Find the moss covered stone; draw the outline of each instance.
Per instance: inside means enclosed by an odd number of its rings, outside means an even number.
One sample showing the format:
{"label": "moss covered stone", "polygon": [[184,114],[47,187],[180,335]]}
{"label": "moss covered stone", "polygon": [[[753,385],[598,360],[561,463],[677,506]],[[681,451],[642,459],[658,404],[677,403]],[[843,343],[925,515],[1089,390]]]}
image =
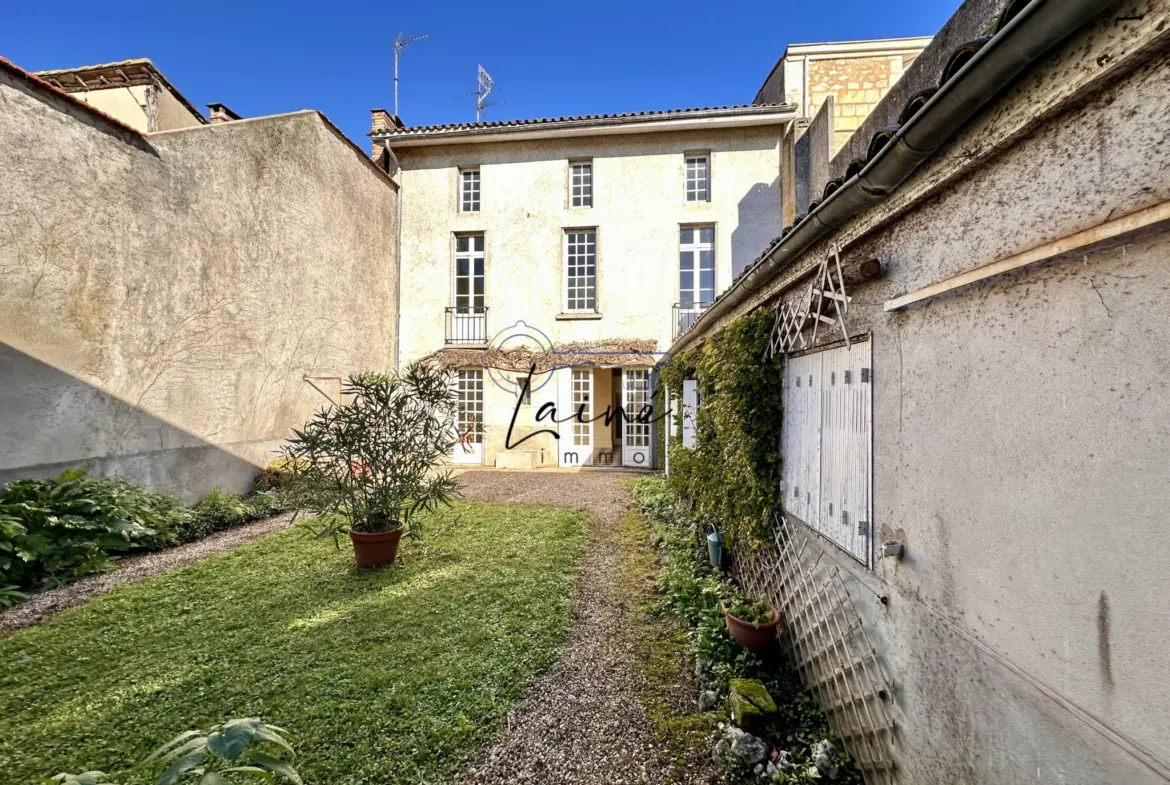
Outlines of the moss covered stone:
{"label": "moss covered stone", "polygon": [[765,716],[777,712],[777,706],[765,687],[758,679],[731,679],[729,683],[729,692],[728,701],[733,722],[741,728],[750,729],[759,726]]}

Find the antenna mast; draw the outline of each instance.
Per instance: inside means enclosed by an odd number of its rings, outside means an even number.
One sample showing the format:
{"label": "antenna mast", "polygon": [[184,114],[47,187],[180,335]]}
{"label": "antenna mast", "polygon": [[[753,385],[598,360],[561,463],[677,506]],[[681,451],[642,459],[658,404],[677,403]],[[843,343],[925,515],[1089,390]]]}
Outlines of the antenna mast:
{"label": "antenna mast", "polygon": [[399,117],[398,89],[399,81],[399,56],[405,56],[404,50],[406,46],[412,43],[429,38],[429,34],[424,34],[405,39],[400,32],[396,37],[393,45],[394,53],[394,116]]}

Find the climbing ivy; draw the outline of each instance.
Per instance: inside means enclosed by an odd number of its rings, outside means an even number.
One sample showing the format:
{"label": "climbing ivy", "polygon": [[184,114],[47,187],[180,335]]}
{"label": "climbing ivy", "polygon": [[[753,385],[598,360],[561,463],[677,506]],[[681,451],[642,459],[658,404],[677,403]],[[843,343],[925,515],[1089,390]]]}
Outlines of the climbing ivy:
{"label": "climbing ivy", "polygon": [[717,526],[731,542],[740,541],[755,546],[765,533],[768,514],[775,502],[780,480],[779,442],[782,419],[780,360],[762,360],[772,325],[772,314],[766,309],[759,309],[730,323],[721,331],[707,338],[702,344],[675,357],[661,369],[662,385],[680,402],[684,379],[698,379],[701,401],[695,424],[696,442],[693,448],[682,447],[681,417],[676,418],[676,430],[670,449],[670,483],[677,494],[693,503],[700,522]]}

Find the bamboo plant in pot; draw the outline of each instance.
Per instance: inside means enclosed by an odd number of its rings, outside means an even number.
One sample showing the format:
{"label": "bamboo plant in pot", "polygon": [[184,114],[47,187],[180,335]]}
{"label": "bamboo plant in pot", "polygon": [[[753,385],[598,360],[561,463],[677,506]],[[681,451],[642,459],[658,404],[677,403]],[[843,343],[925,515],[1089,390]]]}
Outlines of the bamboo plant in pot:
{"label": "bamboo plant in pot", "polygon": [[348,532],[359,568],[394,563],[403,533],[415,540],[421,536],[420,515],[450,503],[459,491],[451,471],[439,469],[442,462],[451,455],[457,441],[455,422],[455,394],[448,371],[429,363],[414,362],[399,374],[360,374],[347,378],[341,390],[344,402],[318,411],[287,443],[283,452],[291,475],[289,485],[299,507],[317,513],[327,524],[322,532],[338,542]]}

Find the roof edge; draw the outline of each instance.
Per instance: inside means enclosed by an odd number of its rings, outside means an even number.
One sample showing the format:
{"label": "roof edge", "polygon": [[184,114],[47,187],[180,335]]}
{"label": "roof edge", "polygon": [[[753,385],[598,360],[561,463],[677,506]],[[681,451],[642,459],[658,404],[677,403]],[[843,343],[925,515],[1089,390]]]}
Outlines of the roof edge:
{"label": "roof edge", "polygon": [[117,131],[129,134],[139,141],[144,142],[148,141],[145,134],[122,121],[98,109],[63,90],[54,86],[34,73],[27,71],[6,58],[0,56],[0,69],[25,82],[38,91],[60,100],[90,116],[113,126]]}
{"label": "roof edge", "polygon": [[723,120],[750,120],[757,117],[761,124],[783,121],[795,115],[795,106],[787,103],[746,105],[730,107],[685,109],[615,115],[592,115],[557,118],[458,124],[447,126],[422,126],[369,133],[372,139],[385,142],[390,146],[437,144],[473,141],[483,137],[535,138],[542,134],[566,135],[576,131],[582,134],[612,132],[643,133],[674,130],[674,126],[687,123],[706,123]]}

